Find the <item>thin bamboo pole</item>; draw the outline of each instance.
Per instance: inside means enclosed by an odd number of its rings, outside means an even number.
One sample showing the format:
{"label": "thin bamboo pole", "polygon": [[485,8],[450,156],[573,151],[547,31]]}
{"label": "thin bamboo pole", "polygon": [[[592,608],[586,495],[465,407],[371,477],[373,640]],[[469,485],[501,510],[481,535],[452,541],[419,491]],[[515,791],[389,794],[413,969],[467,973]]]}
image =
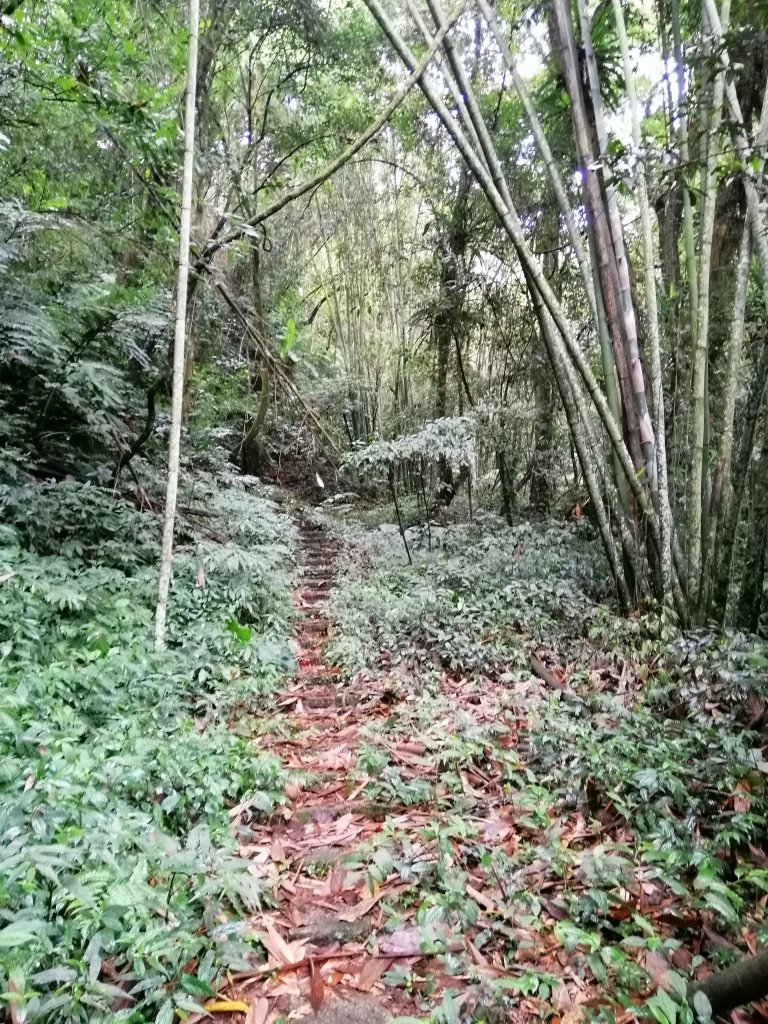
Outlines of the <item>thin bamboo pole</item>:
{"label": "thin bamboo pole", "polygon": [[668,482],[665,419],[660,333],[655,271],[655,254],[645,168],[641,153],[641,137],[640,118],[633,71],[631,66],[628,41],[621,0],[613,0],[614,14],[624,68],[624,74],[631,115],[633,144],[636,151],[635,171],[638,203],[640,212],[648,328],[650,338],[652,389],[655,419],[656,453],[660,539],[660,555],[663,595],[666,599],[671,593],[672,569],[672,545],[671,540],[673,525]]}
{"label": "thin bamboo pole", "polygon": [[199,0],[190,0],[188,26],[188,50],[184,140],[182,199],[180,223],[173,371],[171,422],[169,442],[168,471],[157,602],[155,612],[154,641],[156,651],[165,649],[167,608],[172,570],[174,533],[180,461],[180,445],[184,382],[187,298],[188,289],[192,194],[194,170],[195,107],[199,26]]}

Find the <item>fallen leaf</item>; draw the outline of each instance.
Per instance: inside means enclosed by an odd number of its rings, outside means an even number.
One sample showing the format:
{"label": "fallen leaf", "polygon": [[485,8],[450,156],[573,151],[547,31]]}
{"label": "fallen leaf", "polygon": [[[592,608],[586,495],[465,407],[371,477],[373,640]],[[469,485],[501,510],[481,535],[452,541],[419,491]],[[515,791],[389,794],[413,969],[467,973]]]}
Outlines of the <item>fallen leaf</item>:
{"label": "fallen leaf", "polygon": [[319,968],[313,959],[309,961],[311,982],[310,987],[310,1003],[313,1010],[317,1012],[324,1000],[325,994],[324,982]]}
{"label": "fallen leaf", "polygon": [[447,949],[453,951],[463,948],[463,940],[451,932],[447,925],[436,924],[426,928],[415,926],[402,926],[387,934],[380,936],[378,944],[380,952],[386,955],[396,957],[420,955],[422,944],[431,947],[435,942],[444,943]]}
{"label": "fallen leaf", "polygon": [[386,893],[392,894],[392,890],[381,889],[378,893],[371,897],[362,901],[345,914],[339,915],[339,919],[344,922],[355,922],[365,916]]}
{"label": "fallen leaf", "polygon": [[374,986],[386,972],[394,961],[390,958],[371,958],[366,961],[362,970],[353,983],[354,987],[361,991],[370,991]]}
{"label": "fallen leaf", "polygon": [[270,855],[272,860],[276,863],[281,863],[286,861],[287,859],[284,849],[279,839],[275,837],[270,849]]}
{"label": "fallen leaf", "polygon": [[337,895],[343,890],[346,873],[341,863],[336,861],[329,877],[329,891],[331,895]]}
{"label": "fallen leaf", "polygon": [[751,799],[750,795],[751,789],[749,782],[746,780],[741,780],[736,786],[736,792],[734,795],[733,803],[735,813],[740,814],[746,813],[750,810],[751,804]]}
{"label": "fallen leaf", "polygon": [[266,933],[262,932],[257,933],[256,937],[274,958],[281,964],[285,966],[296,964],[304,959],[304,944],[297,942],[287,943],[279,934],[270,921],[265,922]]}
{"label": "fallen leaf", "polygon": [[466,941],[467,948],[475,964],[480,967],[488,969],[491,966],[488,961],[474,944],[469,940]]}
{"label": "fallen leaf", "polygon": [[495,902],[486,896],[481,892],[468,883],[466,886],[466,893],[481,906],[490,912],[495,911],[496,907]]}
{"label": "fallen leaf", "polygon": [[269,1002],[265,997],[261,997],[251,1004],[246,1015],[245,1024],[265,1024],[269,1013]]}
{"label": "fallen leaf", "polygon": [[671,965],[667,959],[663,954],[653,951],[646,951],[644,965],[647,972],[656,987],[673,994],[674,993],[669,984],[669,973]]}
{"label": "fallen leaf", "polygon": [[573,1000],[567,987],[562,981],[552,990],[552,1006],[562,1015],[573,1007]]}

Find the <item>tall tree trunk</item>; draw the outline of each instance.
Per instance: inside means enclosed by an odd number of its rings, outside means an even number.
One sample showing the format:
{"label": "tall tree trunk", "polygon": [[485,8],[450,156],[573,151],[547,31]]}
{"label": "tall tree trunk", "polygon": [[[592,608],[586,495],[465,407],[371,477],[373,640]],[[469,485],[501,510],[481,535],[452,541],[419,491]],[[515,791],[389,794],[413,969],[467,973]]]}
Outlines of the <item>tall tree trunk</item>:
{"label": "tall tree trunk", "polygon": [[[534,512],[545,514],[550,510],[552,485],[551,472],[554,420],[554,392],[551,375],[547,371],[547,339],[542,336],[538,347],[533,353],[534,439],[530,488],[530,507]],[[544,215],[541,222],[539,247],[544,253],[542,270],[555,291],[559,292],[556,276],[557,266],[556,249],[559,235],[557,219]]]}
{"label": "tall tree trunk", "polygon": [[264,425],[269,404],[270,388],[271,381],[268,362],[260,353],[267,348],[266,328],[261,287],[261,268],[259,244],[257,239],[251,239],[251,280],[253,313],[252,326],[259,337],[259,343],[251,357],[251,365],[249,371],[249,384],[252,395],[260,386],[261,392],[259,406],[255,415],[247,413],[244,417],[243,434],[239,452],[241,470],[245,473],[256,475],[261,471],[261,455],[260,434]]}
{"label": "tall tree trunk", "polygon": [[[729,357],[729,373],[726,392],[723,432],[719,453],[717,487],[713,492],[714,506],[713,515],[716,525],[723,524],[720,536],[715,533],[716,573],[713,586],[712,609],[717,621],[724,622],[727,609],[734,548],[744,489],[758,419],[768,377],[768,344],[764,345],[754,371],[744,412],[738,450],[728,486],[727,466],[730,461],[734,424],[733,412],[738,384],[738,373],[744,329],[744,314],[750,262],[750,245],[755,244],[762,279],[763,303],[768,312],[768,271],[765,236],[756,239],[754,223],[748,208],[742,239],[735,294]],[[756,135],[757,185],[761,185],[764,166],[763,150],[768,140],[768,87],[764,92],[760,120]]]}
{"label": "tall tree trunk", "polygon": [[673,523],[668,486],[665,415],[658,306],[657,302],[654,247],[645,169],[640,153],[641,145],[640,119],[621,0],[613,0],[614,15],[622,54],[627,92],[631,110],[633,144],[637,152],[636,177],[638,202],[640,210],[648,326],[651,351],[652,379],[656,440],[656,462],[658,479],[657,498],[660,526],[662,599],[671,598],[672,564],[672,533]]}
{"label": "tall tree trunk", "polygon": [[[683,200],[683,234],[687,283],[689,299],[690,350],[697,336],[698,302],[698,282],[695,237],[691,193],[686,173],[690,165],[690,158],[688,134],[688,120],[685,93],[685,72],[682,53],[682,38],[678,0],[671,0],[671,14],[676,81],[677,85],[677,116],[673,121],[676,130]],[[678,364],[678,377],[685,381],[687,376]]]}
{"label": "tall tree trunk", "polygon": [[534,372],[534,448],[530,487],[530,507],[534,512],[545,514],[550,510],[552,491],[552,453],[554,422],[554,397],[550,375],[547,371],[545,350],[542,345],[542,352],[537,355],[536,363],[537,368]]}
{"label": "tall tree trunk", "polygon": [[643,467],[643,454],[638,421],[625,345],[625,338],[620,307],[620,288],[605,194],[599,176],[599,162],[594,151],[593,138],[582,85],[570,8],[566,0],[552,0],[554,39],[570,101],[569,105],[589,222],[599,274],[599,280],[622,402],[625,439],[636,469]]}
{"label": "tall tree trunk", "polygon": [[587,67],[600,160],[598,179],[603,190],[608,212],[610,233],[616,270],[617,292],[623,337],[645,473],[651,490],[655,494],[658,486],[656,456],[655,434],[649,411],[649,405],[646,392],[637,321],[632,293],[631,276],[618,202],[617,186],[612,183],[609,169],[608,138],[596,58],[592,44],[590,20],[585,0],[577,0],[580,17],[583,44]]}
{"label": "tall tree trunk", "polygon": [[[710,108],[707,112],[707,131],[706,135],[707,155],[702,184],[703,202],[700,229],[698,293],[698,312],[693,352],[692,395],[692,427],[693,431],[688,500],[688,573],[692,604],[698,616],[702,613],[707,587],[705,580],[707,560],[702,557],[702,539],[708,535],[708,520],[710,492],[708,437],[709,433],[709,405],[708,386],[710,299],[710,279],[712,243],[717,196],[716,170],[719,153],[719,136],[724,89],[724,74],[721,69],[715,77]],[[727,22],[730,0],[723,0],[722,19]]]}
{"label": "tall tree trunk", "polygon": [[751,381],[747,398],[739,418],[742,424],[737,452],[731,476],[730,494],[727,501],[722,534],[722,542],[713,593],[713,616],[722,624],[725,620],[729,596],[735,546],[745,487],[754,444],[755,435],[768,379],[768,343],[765,343]]}
{"label": "tall tree trunk", "polygon": [[735,623],[748,629],[754,633],[757,629],[763,601],[766,567],[766,553],[768,545],[768,423],[765,423],[761,453],[755,473],[752,504],[746,545],[742,581],[735,616]]}
{"label": "tall tree trunk", "polygon": [[[435,414],[438,418],[448,416],[448,376],[452,353],[456,345],[460,343],[460,323],[463,301],[462,265],[467,243],[466,222],[470,182],[469,173],[466,166],[462,166],[458,187],[452,207],[450,221],[440,239],[438,253],[440,262],[439,279],[439,307],[434,320],[434,337],[436,345]],[[440,482],[436,497],[439,502],[452,499],[454,491],[453,473],[449,464],[443,459],[439,468]]]}
{"label": "tall tree trunk", "polygon": [[165,644],[167,607],[172,569],[174,533],[180,458],[180,442],[184,380],[186,321],[194,155],[195,123],[195,98],[199,25],[199,0],[189,1],[187,83],[185,114],[183,179],[179,245],[177,300],[174,342],[172,400],[166,496],[154,636],[156,651],[163,651]]}
{"label": "tall tree trunk", "polygon": [[[730,486],[735,425],[736,401],[741,372],[746,306],[751,250],[751,236],[748,222],[745,218],[736,275],[736,282],[729,340],[727,348],[727,373],[723,406],[722,425],[712,489],[707,548],[714,572],[719,572],[720,552],[722,544],[722,530],[730,499]],[[706,608],[710,612],[715,575],[711,571],[708,575],[708,591],[705,596]]]}

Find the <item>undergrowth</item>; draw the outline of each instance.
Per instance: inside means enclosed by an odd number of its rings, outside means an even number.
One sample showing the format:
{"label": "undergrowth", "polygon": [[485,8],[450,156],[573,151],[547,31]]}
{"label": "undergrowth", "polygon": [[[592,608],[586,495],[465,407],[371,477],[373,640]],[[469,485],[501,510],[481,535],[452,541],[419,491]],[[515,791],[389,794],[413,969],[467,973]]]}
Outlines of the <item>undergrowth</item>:
{"label": "undergrowth", "polygon": [[523,524],[516,529],[500,528],[498,517],[492,516],[472,523],[433,528],[431,543],[425,529],[420,529],[414,545],[414,566],[406,566],[403,547],[395,528],[366,533],[352,524],[335,525],[350,542],[361,544],[375,561],[375,574],[351,566],[345,587],[333,596],[333,608],[340,624],[333,653],[350,667],[361,668],[378,660],[382,651],[389,651],[396,662],[411,657],[423,660],[425,653],[442,668],[458,671],[509,669],[527,664],[525,645],[531,639],[549,640],[569,636],[600,614],[594,599],[605,596],[605,572],[599,552],[591,542],[579,538],[574,530]]}
{"label": "undergrowth", "polygon": [[157,657],[151,647],[159,521],[103,490],[71,482],[3,488],[0,559],[0,900],[0,987],[19,1020],[171,1022],[176,1012],[192,1011],[208,995],[221,968],[241,964],[246,947],[237,935],[236,919],[266,900],[260,881],[234,853],[227,808],[245,799],[266,812],[282,797],[283,774],[277,760],[260,754],[228,727],[236,713],[255,708],[293,663],[287,640],[289,620],[288,580],[294,544],[292,528],[271,502],[240,487],[221,488],[212,476],[197,476],[180,499],[193,510],[180,524],[168,624],[168,651]]}
{"label": "undergrowth", "polygon": [[[433,531],[431,553],[426,534],[414,535],[414,565],[407,565],[398,533],[379,526],[367,531],[350,521],[333,526],[354,548],[331,604],[337,627],[334,654],[346,668],[390,687],[391,713],[365,732],[354,775],[369,796],[405,811],[414,806],[433,815],[426,839],[438,842],[439,858],[427,865],[404,831],[389,824],[371,846],[369,871],[376,880],[381,862],[412,887],[391,910],[393,925],[416,905],[415,921],[472,934],[477,947],[526,972],[503,991],[490,994],[506,1014],[519,998],[537,999],[541,1017],[551,1012],[553,978],[567,965],[597,991],[588,1019],[615,1022],[624,1007],[665,1024],[690,1020],[690,1010],[681,1006],[686,977],[706,959],[714,966],[736,959],[739,949],[768,941],[764,894],[768,891],[768,817],[765,646],[741,635],[681,634],[669,616],[654,614],[625,619],[613,614],[600,581],[607,576],[600,555],[570,527],[505,526],[490,516],[472,525],[453,525]],[[391,971],[385,981],[420,993],[433,1021],[484,1019],[487,981],[479,978],[459,1017],[429,1003],[431,980]],[[543,685],[532,673],[530,654],[553,657],[564,688]],[[511,841],[493,849],[494,835],[513,820]],[[658,985],[659,963],[664,965],[666,989],[649,996]],[[501,792],[491,800],[483,790],[491,779]],[[438,961],[449,976],[453,965],[448,952]],[[396,754],[398,749],[411,752],[411,765]],[[482,917],[489,900],[496,912]],[[693,941],[705,929],[705,943]]]}

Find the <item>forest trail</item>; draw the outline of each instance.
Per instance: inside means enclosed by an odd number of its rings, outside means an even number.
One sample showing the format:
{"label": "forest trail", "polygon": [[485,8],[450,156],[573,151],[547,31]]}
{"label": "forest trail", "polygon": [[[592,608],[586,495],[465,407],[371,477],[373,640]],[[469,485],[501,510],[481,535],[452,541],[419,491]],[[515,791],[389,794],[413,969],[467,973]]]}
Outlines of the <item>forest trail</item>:
{"label": "forest trail", "polygon": [[[270,815],[244,802],[231,812],[241,855],[269,894],[269,904],[238,926],[243,937],[261,945],[265,963],[229,978],[217,999],[230,1024],[270,1024],[298,1019],[333,1024],[380,1024],[393,1019],[432,1021],[483,1020],[532,1024],[547,1014],[558,1024],[577,1024],[583,1013],[607,1007],[617,1024],[637,1021],[650,986],[679,986],[729,921],[722,885],[687,867],[702,851],[719,849],[750,808],[744,797],[746,769],[723,754],[719,724],[681,736],[678,720],[641,710],[637,699],[650,671],[633,654],[552,633],[545,646],[525,626],[523,605],[540,617],[546,598],[538,581],[541,556],[532,530],[513,572],[502,558],[497,565],[511,599],[499,619],[505,642],[494,664],[493,592],[468,579],[434,619],[439,585],[425,591],[428,570],[455,590],[457,575],[491,554],[483,531],[434,554],[420,568],[379,561],[370,543],[305,518],[300,524],[302,578],[292,597],[297,611],[298,669],[252,732],[258,754],[275,755],[286,774],[284,801]],[[656,758],[705,795],[692,839],[690,798],[669,799],[670,784],[649,766]],[[450,644],[459,652],[472,640],[471,659],[482,649],[485,666],[451,663]],[[349,646],[356,631],[376,648],[361,661]],[[658,851],[659,837],[672,846],[674,861]],[[670,999],[664,987],[648,1004]],[[396,617],[385,620],[382,600]]]}
{"label": "forest trail", "polygon": [[[255,1024],[287,1018],[374,1024],[396,1017],[423,1016],[423,979],[428,979],[429,1003],[439,1005],[443,981],[456,993],[479,974],[509,978],[470,939],[491,921],[481,919],[463,935],[447,926],[439,910],[424,917],[418,912],[429,873],[466,860],[461,841],[478,832],[486,850],[502,849],[512,840],[511,808],[503,806],[501,765],[468,763],[456,769],[457,793],[445,782],[448,766],[410,737],[413,706],[406,691],[393,684],[386,672],[378,681],[367,676],[348,679],[324,655],[331,628],[326,606],[333,584],[334,564],[347,554],[314,522],[300,522],[303,571],[293,601],[302,614],[297,627],[298,671],[287,690],[277,700],[278,712],[259,741],[261,750],[275,755],[298,782],[286,785],[287,804],[267,820],[255,821],[246,805],[233,809],[233,823],[244,837],[239,849],[260,876],[271,878],[275,905],[249,923],[247,935],[257,935],[268,954],[267,963],[257,971],[233,976],[231,986],[219,997],[242,1006],[230,1020]],[[432,723],[443,737],[456,731],[455,716],[462,717],[464,730],[485,729],[500,716],[499,693],[444,675],[437,700],[448,716]],[[430,800],[416,808],[390,797],[374,801],[361,795],[372,781],[370,769],[360,771],[359,749],[373,746],[387,763],[397,765],[400,780],[430,787]],[[500,750],[514,751],[517,729],[499,723],[496,730]],[[413,989],[384,985],[380,979],[390,970],[415,977]],[[492,914],[493,899],[483,896],[482,872],[466,892]],[[408,850],[409,868],[394,863],[392,848]],[[386,900],[398,904],[394,929],[392,909],[384,910]],[[450,978],[446,975],[446,953],[455,960]]]}

